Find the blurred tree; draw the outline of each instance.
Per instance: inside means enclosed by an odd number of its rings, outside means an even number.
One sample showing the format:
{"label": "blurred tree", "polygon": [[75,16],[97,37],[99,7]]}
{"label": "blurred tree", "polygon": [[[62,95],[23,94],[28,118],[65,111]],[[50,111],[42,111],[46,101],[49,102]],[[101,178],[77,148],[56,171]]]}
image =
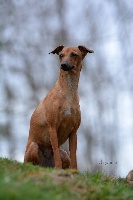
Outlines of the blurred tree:
{"label": "blurred tree", "polygon": [[[59,63],[57,57],[47,54],[57,46],[61,44],[68,45],[77,45],[82,44],[87,46],[95,51],[95,55],[88,55],[85,59],[83,69],[81,73],[79,88],[82,116],[82,122],[78,136],[80,149],[83,149],[79,153],[80,158],[79,165],[80,169],[86,169],[86,164],[91,171],[95,171],[101,159],[105,162],[113,161],[117,161],[119,155],[118,147],[120,143],[121,119],[119,115],[119,110],[123,105],[120,99],[125,93],[132,97],[132,60],[132,26],[133,21],[132,8],[132,4],[128,1],[121,0],[115,1],[106,1],[102,2],[98,0],[97,3],[93,1],[85,2],[87,1],[77,2],[68,0],[41,1],[29,0],[28,2],[24,0],[19,1],[15,0],[1,0],[0,9],[0,90],[1,94],[0,99],[0,109],[1,113],[0,122],[0,151],[5,152],[11,157],[17,158],[17,154],[24,153],[27,137],[30,117],[34,109],[52,86],[56,80],[58,75],[58,67]],[[7,144],[8,148],[4,151],[3,141]],[[116,166],[110,169],[110,173],[114,173]],[[84,142],[82,146],[80,139]]]}

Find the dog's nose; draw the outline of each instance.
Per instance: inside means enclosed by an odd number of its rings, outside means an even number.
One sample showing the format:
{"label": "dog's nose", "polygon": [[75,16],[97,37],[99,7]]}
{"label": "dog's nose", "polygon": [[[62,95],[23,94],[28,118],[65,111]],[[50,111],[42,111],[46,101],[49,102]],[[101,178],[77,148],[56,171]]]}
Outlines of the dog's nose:
{"label": "dog's nose", "polygon": [[68,65],[67,62],[62,62],[61,64],[61,68],[67,68]]}
{"label": "dog's nose", "polygon": [[61,65],[61,69],[65,70],[63,71],[68,71],[74,68],[73,67],[73,66],[70,65],[66,62],[62,62]]}

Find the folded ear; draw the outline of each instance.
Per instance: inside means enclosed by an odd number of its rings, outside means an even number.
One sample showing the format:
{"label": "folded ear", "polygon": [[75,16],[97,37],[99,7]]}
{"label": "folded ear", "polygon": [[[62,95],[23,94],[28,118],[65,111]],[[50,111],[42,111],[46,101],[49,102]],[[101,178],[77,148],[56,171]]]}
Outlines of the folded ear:
{"label": "folded ear", "polygon": [[82,59],[84,59],[84,57],[85,57],[87,53],[94,53],[94,51],[87,48],[88,47],[82,46],[78,46],[78,47],[82,54]]}
{"label": "folded ear", "polygon": [[65,46],[61,45],[59,46],[55,49],[48,54],[50,54],[51,53],[59,55],[59,54],[62,50],[64,47]]}

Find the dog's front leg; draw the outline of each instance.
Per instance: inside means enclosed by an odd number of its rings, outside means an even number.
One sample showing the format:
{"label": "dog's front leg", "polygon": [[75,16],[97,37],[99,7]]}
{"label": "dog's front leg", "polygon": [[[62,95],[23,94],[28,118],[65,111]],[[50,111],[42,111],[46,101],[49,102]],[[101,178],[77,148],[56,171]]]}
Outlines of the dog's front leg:
{"label": "dog's front leg", "polygon": [[58,143],[57,132],[55,128],[51,127],[50,127],[49,131],[51,144],[52,146],[54,156],[55,164],[55,168],[62,168],[62,164],[60,156]]}
{"label": "dog's front leg", "polygon": [[69,149],[70,153],[71,165],[72,170],[73,169],[77,169],[77,161],[76,157],[77,143],[77,136],[75,131],[71,133],[69,137]]}

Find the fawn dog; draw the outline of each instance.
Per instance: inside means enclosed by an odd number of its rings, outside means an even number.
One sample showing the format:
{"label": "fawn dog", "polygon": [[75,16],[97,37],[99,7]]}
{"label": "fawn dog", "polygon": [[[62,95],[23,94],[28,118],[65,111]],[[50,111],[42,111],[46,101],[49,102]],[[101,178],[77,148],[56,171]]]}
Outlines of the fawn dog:
{"label": "fawn dog", "polygon": [[[33,113],[31,119],[30,123],[30,127],[28,141],[24,158],[24,162],[30,162],[35,165],[39,165],[45,167],[67,168],[77,169],[76,148],[77,150],[77,130],[79,127],[81,119],[78,92],[78,85],[80,74],[82,67],[82,61],[87,53],[93,53],[94,51],[87,48],[85,46],[71,47],[58,46],[57,48],[50,53],[59,55],[60,65],[60,71],[58,80],[54,86],[42,101]],[[70,158],[65,151],[59,147],[69,138],[69,144]]]}

